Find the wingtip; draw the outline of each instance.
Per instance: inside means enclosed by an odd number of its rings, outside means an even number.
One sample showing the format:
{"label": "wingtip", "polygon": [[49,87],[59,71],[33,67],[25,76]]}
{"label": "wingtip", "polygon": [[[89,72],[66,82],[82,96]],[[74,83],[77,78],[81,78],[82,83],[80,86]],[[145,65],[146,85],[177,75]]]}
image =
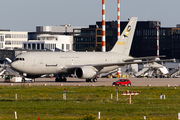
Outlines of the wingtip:
{"label": "wingtip", "polygon": [[13,61],[11,59],[7,58],[4,58],[10,63]]}

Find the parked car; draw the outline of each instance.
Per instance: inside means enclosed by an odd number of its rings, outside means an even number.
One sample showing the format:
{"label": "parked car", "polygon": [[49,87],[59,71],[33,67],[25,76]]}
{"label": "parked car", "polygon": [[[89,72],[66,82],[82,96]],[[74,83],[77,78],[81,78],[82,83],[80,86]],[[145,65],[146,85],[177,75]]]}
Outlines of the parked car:
{"label": "parked car", "polygon": [[128,79],[119,79],[119,80],[115,82],[114,81],[112,85],[119,86],[124,85],[131,86],[131,81]]}
{"label": "parked car", "polygon": [[35,82],[35,80],[30,78],[23,77],[23,78],[19,76],[11,75],[5,75],[5,79],[4,82],[33,82],[31,83]]}

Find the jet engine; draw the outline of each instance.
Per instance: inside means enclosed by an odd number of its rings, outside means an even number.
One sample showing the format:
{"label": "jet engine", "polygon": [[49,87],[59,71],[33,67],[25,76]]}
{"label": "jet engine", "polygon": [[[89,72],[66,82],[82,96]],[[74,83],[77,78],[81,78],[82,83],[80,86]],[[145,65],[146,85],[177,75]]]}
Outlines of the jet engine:
{"label": "jet engine", "polygon": [[92,79],[96,74],[95,70],[91,67],[80,67],[79,69],[78,67],[75,71],[75,75],[79,78],[84,79]]}

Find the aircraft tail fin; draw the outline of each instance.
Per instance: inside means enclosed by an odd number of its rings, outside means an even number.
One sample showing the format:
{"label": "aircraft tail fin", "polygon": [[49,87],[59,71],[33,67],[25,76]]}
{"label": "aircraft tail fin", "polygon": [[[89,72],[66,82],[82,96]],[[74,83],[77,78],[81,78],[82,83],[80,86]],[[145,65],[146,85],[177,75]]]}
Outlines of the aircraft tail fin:
{"label": "aircraft tail fin", "polygon": [[120,39],[118,39],[116,43],[110,52],[114,52],[119,53],[125,55],[127,55],[128,57],[130,50],[134,34],[137,22],[137,17],[132,17],[122,33],[120,37]]}

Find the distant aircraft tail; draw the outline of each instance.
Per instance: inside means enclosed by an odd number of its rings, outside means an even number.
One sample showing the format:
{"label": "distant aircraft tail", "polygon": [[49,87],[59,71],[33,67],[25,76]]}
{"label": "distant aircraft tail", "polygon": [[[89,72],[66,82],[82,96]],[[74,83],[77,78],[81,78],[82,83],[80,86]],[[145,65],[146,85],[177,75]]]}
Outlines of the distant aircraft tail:
{"label": "distant aircraft tail", "polygon": [[137,17],[132,17],[131,19],[125,28],[120,37],[120,39],[118,39],[116,43],[110,52],[114,52],[119,53],[125,55],[127,55],[128,57],[129,54],[132,42],[132,41],[134,34],[137,22]]}

